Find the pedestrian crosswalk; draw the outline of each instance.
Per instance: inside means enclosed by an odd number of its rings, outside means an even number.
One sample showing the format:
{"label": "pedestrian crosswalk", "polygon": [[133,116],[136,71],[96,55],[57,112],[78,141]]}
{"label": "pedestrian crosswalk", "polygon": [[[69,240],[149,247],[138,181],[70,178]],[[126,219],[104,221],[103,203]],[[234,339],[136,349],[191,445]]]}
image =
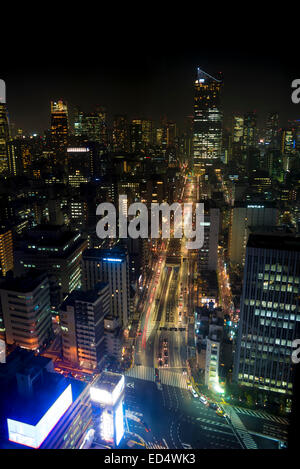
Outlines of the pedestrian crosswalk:
{"label": "pedestrian crosswalk", "polygon": [[[163,369],[159,369],[159,379],[162,384],[170,386],[178,387],[182,389],[188,389],[186,380],[186,376],[183,375],[179,372],[171,370]],[[135,366],[125,372],[125,376],[138,379],[155,382],[155,372],[154,368],[150,367],[142,366]]]}
{"label": "pedestrian crosswalk", "polygon": [[139,412],[138,412],[128,409],[127,408],[125,414],[127,419],[133,420],[137,422],[141,422],[141,418],[143,417],[143,414]]}
{"label": "pedestrian crosswalk", "polygon": [[168,446],[166,442],[165,445],[157,443],[148,442],[147,445],[147,449],[168,449]]}
{"label": "pedestrian crosswalk", "polygon": [[193,419],[201,423],[208,424],[220,427],[227,428],[228,428],[228,423],[223,423],[216,420],[209,419],[198,417],[197,417]]}
{"label": "pedestrian crosswalk", "polygon": [[241,420],[237,414],[237,412],[230,405],[230,412],[228,407],[227,409],[226,407],[226,412],[229,416],[231,421],[231,423],[235,430],[238,435],[243,442],[244,446],[248,449],[257,449],[257,445],[249,433]]}
{"label": "pedestrian crosswalk", "polygon": [[232,407],[237,413],[251,416],[256,417],[275,422],[280,424],[287,425],[289,424],[289,421],[285,418],[269,414],[263,411],[247,409],[240,407],[236,406],[232,406]]}
{"label": "pedestrian crosswalk", "polygon": [[184,389],[188,389],[186,380],[186,376],[183,375],[179,372],[171,371],[173,370],[160,369],[159,372],[159,376],[161,383],[167,385],[177,387]]}
{"label": "pedestrian crosswalk", "polygon": [[135,366],[125,372],[125,376],[127,376],[138,379],[155,382],[155,372],[154,368],[150,367],[142,366]]}

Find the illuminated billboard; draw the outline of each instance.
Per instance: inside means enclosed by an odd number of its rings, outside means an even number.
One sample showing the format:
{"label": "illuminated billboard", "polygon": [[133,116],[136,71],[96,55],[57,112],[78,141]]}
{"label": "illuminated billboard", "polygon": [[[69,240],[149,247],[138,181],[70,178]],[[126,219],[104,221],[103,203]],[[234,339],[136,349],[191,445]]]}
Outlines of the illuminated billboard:
{"label": "illuminated billboard", "polygon": [[115,425],[115,440],[116,446],[118,446],[124,434],[124,421],[123,406],[123,402],[121,401],[115,411],[115,419],[114,417]]}
{"label": "illuminated billboard", "polygon": [[102,413],[101,417],[100,430],[101,437],[104,441],[112,443],[114,438],[114,426],[113,415],[111,411],[106,410]]}
{"label": "illuminated billboard", "polygon": [[110,392],[106,389],[102,388],[101,390],[101,383],[99,383],[98,387],[93,385],[90,389],[90,394],[91,400],[100,404],[105,405],[109,405],[113,406],[116,402],[120,396],[124,388],[125,382],[124,376],[122,375],[119,382],[117,384],[115,388]]}
{"label": "illuminated billboard", "polygon": [[72,403],[72,388],[70,384],[61,394],[36,425],[31,425],[17,420],[7,419],[8,431],[10,441],[35,448],[39,448],[42,443]]}
{"label": "illuminated billboard", "polygon": [[6,345],[5,341],[0,339],[0,363],[6,363]]}

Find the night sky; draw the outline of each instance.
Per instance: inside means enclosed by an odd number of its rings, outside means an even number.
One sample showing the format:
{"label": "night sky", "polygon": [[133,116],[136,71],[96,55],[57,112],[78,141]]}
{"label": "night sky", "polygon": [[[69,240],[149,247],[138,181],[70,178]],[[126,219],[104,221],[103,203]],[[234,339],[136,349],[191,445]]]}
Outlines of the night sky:
{"label": "night sky", "polygon": [[197,65],[211,74],[222,70],[224,76],[223,103],[226,125],[232,112],[257,111],[260,126],[264,123],[268,111],[279,111],[281,125],[286,125],[288,119],[300,118],[300,106],[291,102],[291,80],[300,77],[298,62],[292,58],[297,47],[291,35],[286,43],[270,34],[258,36],[254,26],[249,36],[243,26],[224,35],[214,37],[214,33],[199,28],[199,33],[190,33],[186,23],[184,29],[168,28],[156,24],[131,28],[129,24],[123,24],[121,29],[114,24],[93,28],[94,24],[82,27],[83,22],[65,29],[63,22],[55,26],[56,35],[50,30],[41,36],[42,26],[31,34],[23,36],[20,50],[12,52],[8,47],[2,63],[1,78],[5,79],[7,87],[7,101],[10,119],[18,127],[30,132],[43,132],[50,125],[50,99],[64,98],[69,105],[77,105],[86,111],[93,111],[96,104],[107,107],[109,122],[116,113],[128,114],[129,118],[138,117],[152,118],[157,120],[166,115],[168,119],[177,121],[181,125],[185,116],[193,114],[193,81]]}

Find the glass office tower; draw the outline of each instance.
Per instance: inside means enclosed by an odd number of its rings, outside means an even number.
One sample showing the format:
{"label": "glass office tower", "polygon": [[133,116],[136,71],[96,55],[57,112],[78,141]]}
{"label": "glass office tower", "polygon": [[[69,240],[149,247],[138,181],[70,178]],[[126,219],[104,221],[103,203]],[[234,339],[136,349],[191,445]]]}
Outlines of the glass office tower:
{"label": "glass office tower", "polygon": [[220,95],[223,82],[221,76],[217,79],[204,72],[198,66],[197,71],[197,77],[194,84],[194,117],[193,140],[194,170],[206,166],[211,165],[220,158],[221,154],[222,128],[222,116]]}
{"label": "glass office tower", "polygon": [[254,387],[288,396],[292,393],[293,382],[292,355],[293,349],[292,342],[299,337],[300,316],[299,311],[300,250],[300,235],[278,233],[270,234],[251,234],[247,245],[243,292],[241,302],[241,313],[236,352],[234,376],[236,381],[241,385]]}

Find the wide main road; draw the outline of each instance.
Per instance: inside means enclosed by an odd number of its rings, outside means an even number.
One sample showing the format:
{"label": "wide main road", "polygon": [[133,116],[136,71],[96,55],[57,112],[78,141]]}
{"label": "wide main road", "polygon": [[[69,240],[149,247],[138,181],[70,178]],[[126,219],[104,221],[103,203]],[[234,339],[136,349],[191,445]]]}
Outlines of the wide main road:
{"label": "wide main road", "polygon": [[[187,338],[186,330],[179,330],[187,327],[189,313],[193,311],[193,286],[194,256],[185,248],[186,238],[180,239],[171,239],[167,245],[167,252],[161,252],[160,261],[149,285],[148,292],[142,305],[142,312],[139,327],[140,335],[137,336],[135,347],[135,359],[134,364],[138,366],[159,367],[158,357],[162,354],[164,368],[182,371],[186,366],[187,356],[186,352]],[[196,199],[196,190],[192,190],[194,185],[192,181],[187,179],[181,195],[182,202],[190,202]],[[168,344],[167,361],[161,349],[162,339],[167,339]],[[172,265],[172,257],[179,259],[179,263]],[[191,218],[190,223],[194,223]]]}
{"label": "wide main road", "polygon": [[[180,263],[171,267],[171,274],[168,269],[169,282],[165,292],[160,300],[159,313],[156,319],[156,324],[155,333],[150,339],[154,346],[151,350],[154,354],[153,361],[155,366],[159,367],[159,357],[161,356],[163,360],[163,368],[171,370],[180,374],[186,366],[187,354],[187,331],[189,320],[194,311],[194,281],[195,253],[186,248],[186,239],[184,236],[182,239],[170,240],[166,259],[167,265],[172,265],[172,256],[175,259],[180,259]],[[187,178],[181,197],[182,202],[197,202],[197,192],[195,186],[195,182],[192,177],[189,181]],[[162,348],[163,339],[167,339],[167,366],[165,366],[164,351]],[[195,220],[191,217],[189,223],[194,225]]]}
{"label": "wide main road", "polygon": [[158,267],[149,286],[149,292],[144,304],[140,322],[140,335],[137,337],[135,349],[135,365],[140,366],[154,367],[154,343],[165,306],[165,300],[168,294],[171,276],[171,269],[166,267],[162,255]]}

